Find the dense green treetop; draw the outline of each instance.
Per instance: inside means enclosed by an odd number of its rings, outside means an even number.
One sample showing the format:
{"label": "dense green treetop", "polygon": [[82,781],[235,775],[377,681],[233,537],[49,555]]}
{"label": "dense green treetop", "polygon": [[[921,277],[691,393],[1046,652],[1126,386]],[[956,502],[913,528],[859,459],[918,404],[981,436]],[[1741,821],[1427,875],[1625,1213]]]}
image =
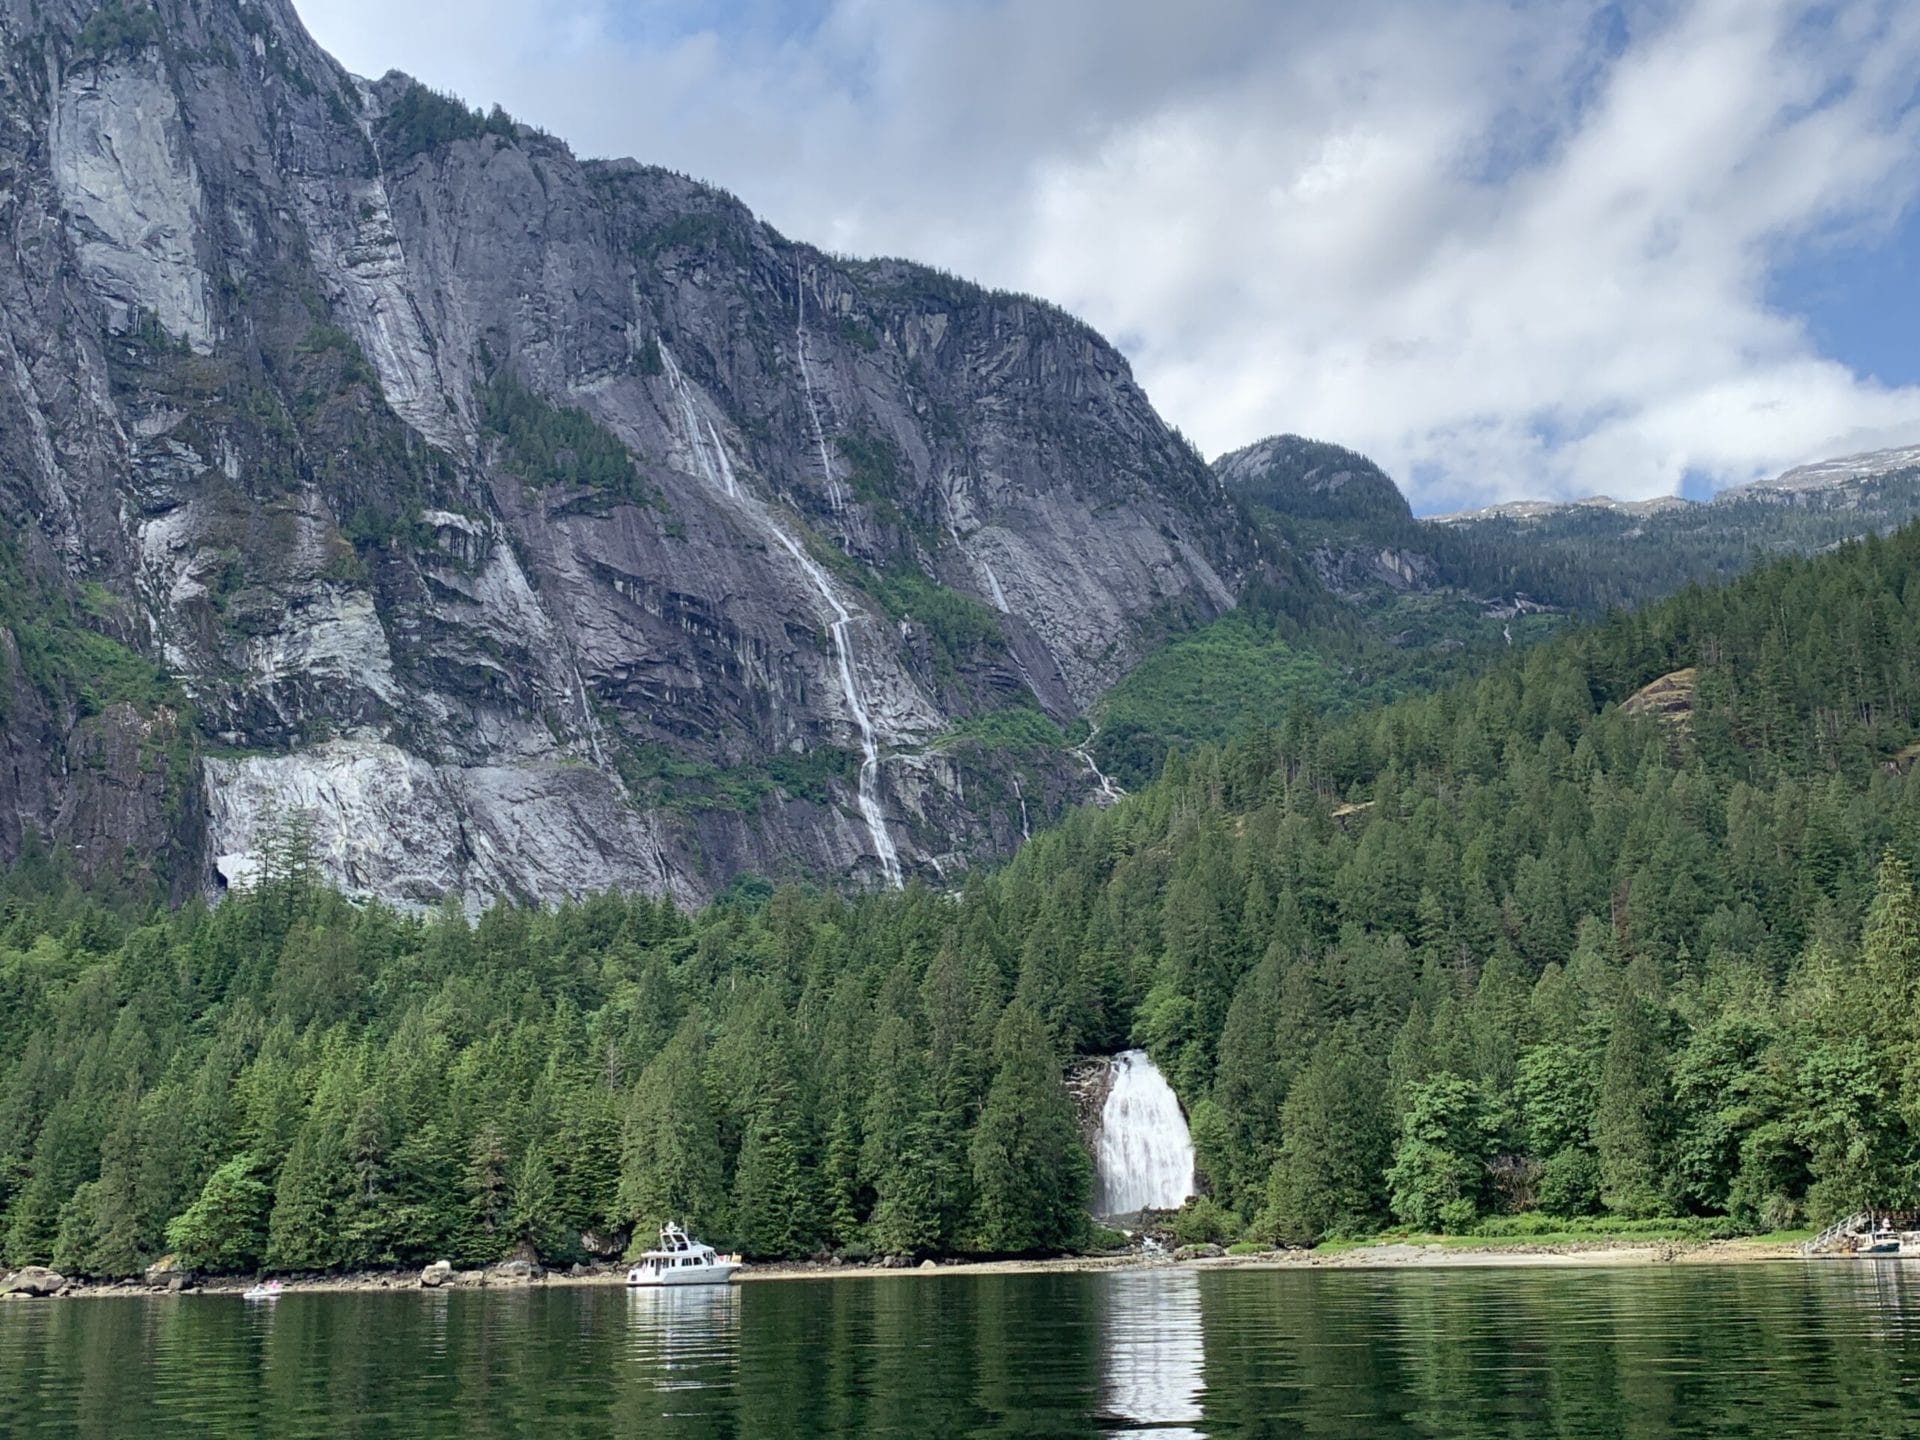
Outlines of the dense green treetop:
{"label": "dense green treetop", "polygon": [[[788,888],[684,914],[665,902],[605,895],[542,912],[500,903],[476,919],[354,907],[314,883],[299,825],[290,825],[260,886],[215,906],[132,914],[67,889],[52,862],[32,857],[0,885],[0,1239],[9,1263],[53,1259],[82,1273],[121,1274],[170,1249],[209,1269],[311,1268],[609,1251],[668,1217],[761,1255],[847,1250],[1030,1252],[1079,1244],[1089,1171],[1060,1075],[1071,1055],[1148,1044],[1188,1105],[1211,1198],[1207,1227],[1294,1241],[1391,1222],[1460,1227],[1499,1212],[1690,1214],[1767,1227],[1912,1198],[1920,1155],[1920,898],[1920,796],[1906,775],[1920,731],[1920,531],[1903,531],[1604,621],[1513,658],[1479,680],[1332,723],[1306,711],[1171,763],[1158,781],[1110,810],[1084,810],[954,896],[926,889],[848,898]],[[1650,679],[1694,667],[1688,709],[1640,717],[1619,704]]]}

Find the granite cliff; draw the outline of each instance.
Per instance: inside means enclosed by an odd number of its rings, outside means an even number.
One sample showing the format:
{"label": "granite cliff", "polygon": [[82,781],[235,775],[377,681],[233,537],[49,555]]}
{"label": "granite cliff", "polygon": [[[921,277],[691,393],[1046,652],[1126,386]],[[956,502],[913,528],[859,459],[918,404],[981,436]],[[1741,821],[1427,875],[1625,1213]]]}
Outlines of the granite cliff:
{"label": "granite cliff", "polygon": [[1104,785],[1073,737],[1103,692],[1162,639],[1229,611],[1248,580],[1301,585],[1202,460],[1153,411],[1117,351],[1061,311],[899,261],[845,261],[778,235],[723,192],[636,162],[582,162],[556,139],[439,96],[403,76],[357,80],[314,45],[285,0],[0,0],[0,500],[11,625],[0,634],[0,861],[53,846],[90,876],[134,870],[179,894],[245,879],[292,815],[307,815],[325,873],[349,891],[419,905],[505,893],[543,901],[613,885],[700,898],[742,873],[892,881],[952,874]]}

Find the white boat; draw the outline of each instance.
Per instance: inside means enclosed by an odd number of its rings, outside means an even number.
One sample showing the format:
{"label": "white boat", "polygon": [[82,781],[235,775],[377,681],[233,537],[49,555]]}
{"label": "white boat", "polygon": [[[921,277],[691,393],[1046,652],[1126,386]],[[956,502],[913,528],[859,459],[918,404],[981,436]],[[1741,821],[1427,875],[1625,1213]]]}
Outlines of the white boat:
{"label": "white boat", "polygon": [[257,1283],[245,1291],[242,1296],[243,1300],[252,1301],[277,1300],[282,1292],[281,1282],[274,1280],[262,1283]]}
{"label": "white boat", "polygon": [[744,1263],[738,1255],[720,1255],[711,1247],[690,1238],[684,1229],[669,1220],[660,1230],[658,1247],[645,1252],[628,1271],[626,1283],[631,1287],[710,1285],[726,1284],[734,1272],[742,1268]]}

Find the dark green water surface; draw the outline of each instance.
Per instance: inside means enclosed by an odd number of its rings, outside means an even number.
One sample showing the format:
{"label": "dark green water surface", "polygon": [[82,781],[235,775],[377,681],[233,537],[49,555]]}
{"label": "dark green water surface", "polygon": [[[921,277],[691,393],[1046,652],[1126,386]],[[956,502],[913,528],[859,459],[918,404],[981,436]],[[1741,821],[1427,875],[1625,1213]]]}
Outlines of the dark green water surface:
{"label": "dark green water surface", "polygon": [[627,1292],[619,1287],[289,1296],[267,1306],[219,1296],[0,1303],[0,1433],[9,1436],[744,1436],[1320,1436],[1437,1437],[1920,1436],[1920,1268],[1839,1262],[1729,1267],[1238,1272],[1167,1270],[1068,1275],[919,1276],[742,1285],[720,1291]]}

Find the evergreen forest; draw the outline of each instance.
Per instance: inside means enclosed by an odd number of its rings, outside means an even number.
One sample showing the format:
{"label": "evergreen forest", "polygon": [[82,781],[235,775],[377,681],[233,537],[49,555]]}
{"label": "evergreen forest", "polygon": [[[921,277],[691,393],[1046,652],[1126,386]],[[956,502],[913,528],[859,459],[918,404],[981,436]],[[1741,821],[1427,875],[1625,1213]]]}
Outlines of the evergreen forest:
{"label": "evergreen forest", "polygon": [[[1046,1254],[1100,1244],[1085,1212],[1091,1166],[1063,1074],[1074,1057],[1145,1044],[1187,1105],[1207,1193],[1178,1222],[1189,1236],[1298,1245],[1377,1231],[1680,1217],[1729,1231],[1786,1228],[1912,1197],[1920,1171],[1920,788],[1920,526],[1599,620],[1512,656],[1477,679],[1338,719],[1302,704],[1227,743],[1175,755],[1152,785],[1106,810],[1086,807],[953,895],[924,886],[864,896],[741,884],[698,914],[650,899],[606,894],[550,910],[500,902],[476,918],[352,905],[318,885],[303,825],[290,820],[259,883],[213,907],[154,908],[73,888],[52,857],[30,857],[0,884],[0,1257],[95,1276],[131,1275],[164,1254],[195,1270],[300,1272],[533,1254],[552,1263],[615,1254],[669,1216],[749,1255]],[[1679,700],[1652,714],[1621,702],[1676,671]]]}

